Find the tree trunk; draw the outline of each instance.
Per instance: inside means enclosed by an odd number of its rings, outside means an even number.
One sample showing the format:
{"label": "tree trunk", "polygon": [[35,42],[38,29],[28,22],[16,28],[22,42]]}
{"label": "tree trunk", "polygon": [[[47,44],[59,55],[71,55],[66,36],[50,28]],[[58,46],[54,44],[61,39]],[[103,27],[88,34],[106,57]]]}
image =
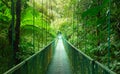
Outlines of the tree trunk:
{"label": "tree trunk", "polygon": [[16,58],[15,61],[16,59],[15,63],[18,64],[20,61],[17,56],[18,56],[19,50],[20,36],[20,26],[21,22],[20,24],[21,20],[21,0],[17,0],[16,3],[16,21],[15,32],[15,36],[14,47],[14,51],[16,55],[15,54]]}
{"label": "tree trunk", "polygon": [[[11,47],[11,55],[12,59],[11,57],[11,63],[8,63],[10,68],[11,67],[13,66],[14,63],[15,65],[15,59],[14,46],[14,38],[15,40],[14,35],[15,35],[14,32],[14,26],[15,20],[14,22],[15,18],[15,14],[13,13],[15,13],[14,6],[14,0],[11,0],[11,8],[10,6],[11,10],[11,14],[12,18],[10,25],[8,29],[8,36],[9,44]],[[4,0],[2,0],[2,1],[3,1]]]}

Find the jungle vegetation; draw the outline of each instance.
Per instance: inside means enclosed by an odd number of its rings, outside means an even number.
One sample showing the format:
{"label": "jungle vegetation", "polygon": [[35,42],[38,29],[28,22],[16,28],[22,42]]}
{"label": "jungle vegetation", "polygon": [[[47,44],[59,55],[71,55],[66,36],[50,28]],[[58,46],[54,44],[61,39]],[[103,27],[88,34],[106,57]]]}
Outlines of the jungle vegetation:
{"label": "jungle vegetation", "polygon": [[[64,37],[80,50],[84,51],[83,52],[106,66],[108,66],[108,62],[109,64],[109,68],[119,74],[120,72],[120,20],[120,0],[0,0],[0,73],[2,73],[35,53],[40,50],[50,42],[57,36],[57,31],[61,31]],[[15,2],[14,3],[13,5],[11,1]],[[107,50],[109,49],[110,51]]]}

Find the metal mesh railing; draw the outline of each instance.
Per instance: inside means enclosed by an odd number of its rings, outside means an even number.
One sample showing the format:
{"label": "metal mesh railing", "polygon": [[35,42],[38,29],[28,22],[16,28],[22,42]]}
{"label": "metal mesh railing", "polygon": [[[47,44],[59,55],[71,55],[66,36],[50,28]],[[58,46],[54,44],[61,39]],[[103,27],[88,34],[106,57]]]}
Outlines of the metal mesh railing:
{"label": "metal mesh railing", "polygon": [[19,64],[12,68],[3,74],[45,74],[45,73],[47,69],[48,64],[49,64],[51,59],[53,55],[52,55],[54,52],[55,45],[55,41],[52,42],[42,50],[33,55]]}
{"label": "metal mesh railing", "polygon": [[64,46],[68,55],[69,59],[70,62],[72,67],[73,73],[74,74],[117,74],[115,73],[104,66],[98,62],[93,60],[93,59],[89,57],[85,54],[76,48],[74,46],[64,39],[63,40]]}

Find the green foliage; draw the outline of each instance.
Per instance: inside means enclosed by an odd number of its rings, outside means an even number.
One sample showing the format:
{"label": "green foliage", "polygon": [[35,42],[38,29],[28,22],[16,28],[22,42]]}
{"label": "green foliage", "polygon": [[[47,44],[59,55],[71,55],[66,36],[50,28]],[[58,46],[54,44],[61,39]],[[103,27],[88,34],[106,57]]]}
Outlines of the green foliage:
{"label": "green foliage", "polygon": [[[22,61],[27,58],[34,54],[35,52],[35,50],[33,48],[33,44],[30,42],[29,41],[27,38],[22,38],[20,46],[20,52],[19,52],[17,57]],[[26,43],[26,41],[27,41],[27,42]]]}
{"label": "green foliage", "polygon": [[0,26],[3,26],[6,27],[2,24],[9,24],[9,23],[11,19],[11,12],[9,8],[5,8],[7,7],[2,3],[0,5],[1,5],[0,8],[0,23],[1,25]]}
{"label": "green foliage", "polygon": [[[50,42],[53,37],[55,37],[55,33],[54,31],[50,26],[50,22],[48,22],[47,15],[45,15],[37,10],[38,9],[33,9],[33,7],[29,6],[28,6],[23,10],[22,15],[22,19],[21,24],[22,22],[21,27],[21,37],[20,48],[20,52],[19,52],[17,57],[22,61],[23,60],[30,56],[41,49],[42,47],[43,49],[43,44],[45,47],[46,43],[46,42]],[[35,19],[32,18],[34,17]],[[33,22],[34,19],[34,24]]]}
{"label": "green foliage", "polygon": [[[55,36],[56,34],[55,35],[55,31],[52,27],[51,29],[51,22],[49,22],[53,19],[51,18],[50,18],[49,14],[46,14],[47,9],[43,10],[43,12],[45,11],[45,13],[43,13],[39,11],[39,7],[37,7],[35,8],[28,4],[28,1],[30,0],[22,0],[22,6],[21,10],[22,8],[21,18],[20,33],[20,37],[19,52],[15,53],[18,54],[14,57],[16,57],[21,61],[27,58],[32,55],[38,51],[42,50],[40,49],[47,45],[47,43],[51,42]],[[9,0],[8,2],[5,0],[1,0],[0,3],[0,50],[1,48],[0,53],[0,74],[4,72],[10,68],[14,65],[13,56],[13,51],[11,47],[11,45],[8,39],[8,36],[9,30],[8,30],[11,23],[12,18],[11,15],[11,7],[7,7],[11,5],[11,3]],[[35,18],[33,24],[33,17]],[[16,18],[15,16],[15,20],[16,22]]]}
{"label": "green foliage", "polygon": [[[74,17],[74,19],[72,21],[73,23],[70,23],[73,25],[69,25],[63,24],[60,29],[69,41],[82,51],[96,60],[106,65],[108,64],[108,58],[110,58],[110,66],[111,70],[112,70],[119,74],[120,73],[119,68],[120,70],[120,66],[118,66],[119,60],[118,55],[120,55],[120,52],[117,50],[120,50],[119,40],[120,36],[120,25],[118,20],[120,16],[119,13],[119,5],[120,1],[112,0],[111,3],[111,8],[110,10],[109,7],[109,2],[110,0],[76,0],[72,0],[71,3],[72,5],[70,7],[73,5],[75,7],[74,10],[75,11],[71,10],[72,14],[73,12]],[[110,19],[111,19],[110,24],[110,30],[109,30],[111,34],[110,35],[110,57],[108,57],[108,18],[109,18],[108,14],[111,9],[111,14]],[[74,25],[72,24],[74,23]],[[70,28],[71,26],[71,30]]]}
{"label": "green foliage", "polygon": [[82,14],[82,18],[84,18],[88,16],[88,17],[91,16],[96,16],[106,5],[107,4],[108,4],[110,0],[103,0],[103,3],[100,5],[93,7],[91,7],[88,9],[83,13]]}
{"label": "green foliage", "polygon": [[91,8],[89,9],[82,14],[82,18],[85,18],[87,16],[95,16],[99,13],[97,12],[100,12],[101,8],[101,6],[95,6],[97,7]]}
{"label": "green foliage", "polygon": [[[47,4],[48,1],[44,0],[43,1],[43,5],[41,1],[39,2],[35,0],[35,6],[34,8],[32,4],[32,0],[22,0],[22,9],[20,31],[20,41],[19,48],[20,52],[19,53],[18,52],[16,57],[20,59],[21,61],[25,59],[40,50],[49,42],[56,36],[56,31],[60,30],[65,38],[71,42],[74,46],[81,50],[88,55],[102,63],[106,65],[108,63],[107,58],[108,60],[108,15],[109,11],[111,11],[111,16],[110,15],[111,20],[110,31],[110,38],[111,42],[110,46],[111,48],[110,52],[111,57],[110,58],[111,62],[110,64],[110,68],[118,73],[120,73],[120,69],[119,65],[120,59],[117,57],[120,57],[120,29],[120,20],[119,22],[120,16],[120,0],[111,0],[111,6],[111,10],[109,8],[109,2],[110,0],[58,0],[50,1],[48,2],[52,2],[48,5]],[[1,1],[0,2],[0,54],[0,73],[4,71],[1,70],[5,69],[6,70],[12,66],[13,64],[9,65],[9,61],[13,60],[13,50],[11,49],[11,45],[9,44],[8,35],[8,29],[10,25],[11,21],[11,10],[9,7],[11,3],[9,0],[3,0],[3,1],[7,1],[5,3]]]}
{"label": "green foliage", "polygon": [[14,63],[11,62],[13,54],[11,48],[10,44],[9,46],[7,31],[8,33],[8,29],[11,19],[11,12],[10,8],[8,8],[1,0],[0,3],[0,74],[1,74],[5,71],[11,67],[12,67],[12,64]]}

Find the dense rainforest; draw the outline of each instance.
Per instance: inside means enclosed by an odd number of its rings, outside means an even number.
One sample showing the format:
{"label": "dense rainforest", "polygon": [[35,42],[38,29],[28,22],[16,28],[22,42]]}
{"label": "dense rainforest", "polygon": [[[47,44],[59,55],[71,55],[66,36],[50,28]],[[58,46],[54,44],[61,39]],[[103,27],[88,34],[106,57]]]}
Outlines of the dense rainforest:
{"label": "dense rainforest", "polygon": [[119,74],[120,72],[120,20],[120,0],[0,0],[0,74],[4,72],[10,68],[24,60],[43,48],[49,43],[56,38],[58,30],[59,32],[60,30],[64,37],[65,38],[69,41],[76,47],[83,52],[104,65],[108,67],[113,71]]}

